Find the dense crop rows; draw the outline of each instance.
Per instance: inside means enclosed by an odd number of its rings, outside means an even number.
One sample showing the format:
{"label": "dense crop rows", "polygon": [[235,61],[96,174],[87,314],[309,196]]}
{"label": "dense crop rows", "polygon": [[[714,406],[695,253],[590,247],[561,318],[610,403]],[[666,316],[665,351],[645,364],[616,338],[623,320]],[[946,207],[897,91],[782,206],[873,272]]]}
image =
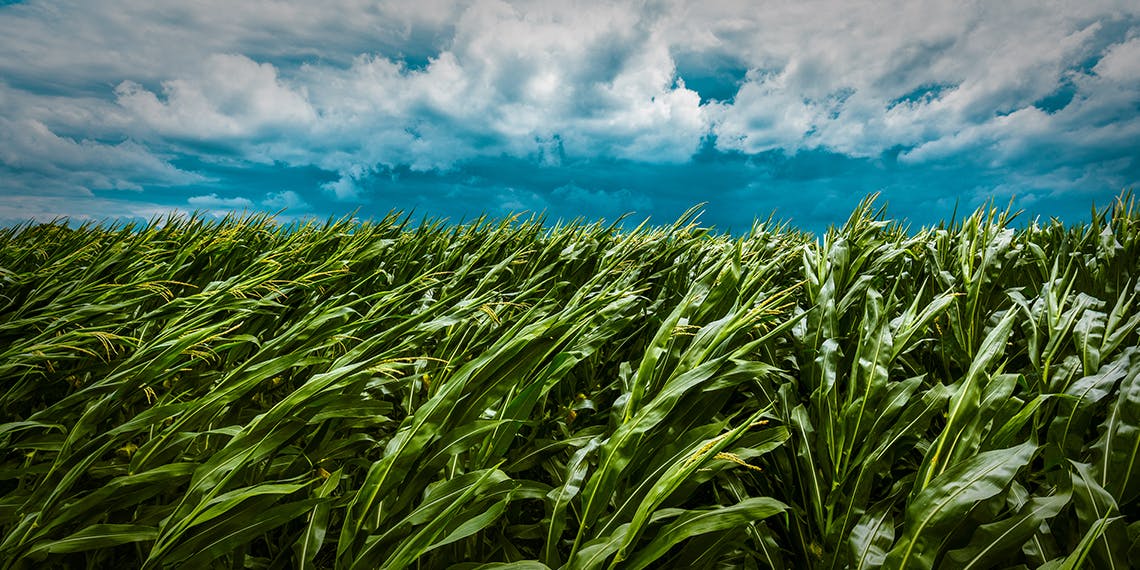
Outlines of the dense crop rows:
{"label": "dense crop rows", "polygon": [[596,225],[543,226],[535,222],[406,225],[406,220],[279,227],[267,218],[174,220],[141,228],[24,226],[0,234],[0,566],[443,568],[455,563],[516,562],[511,568],[689,567],[866,568],[1128,567],[1140,560],[1140,285],[1140,210],[1125,199],[1084,225],[1036,224],[1013,230],[1006,214],[984,210],[952,226],[907,234],[864,203],[845,226],[819,239],[763,223],[742,239],[710,235],[686,217],[670,228],[623,231]]}

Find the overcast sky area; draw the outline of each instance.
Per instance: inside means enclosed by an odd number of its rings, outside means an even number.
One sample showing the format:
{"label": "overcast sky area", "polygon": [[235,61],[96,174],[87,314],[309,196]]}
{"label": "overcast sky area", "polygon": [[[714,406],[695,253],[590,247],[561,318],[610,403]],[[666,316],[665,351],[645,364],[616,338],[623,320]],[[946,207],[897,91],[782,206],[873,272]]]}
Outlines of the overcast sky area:
{"label": "overcast sky area", "polygon": [[146,219],[169,212],[283,211],[282,217],[381,216],[393,208],[461,222],[484,213],[545,212],[549,218],[614,218],[628,212],[666,224],[695,203],[706,202],[702,223],[741,232],[770,214],[812,231],[842,223],[859,199],[879,191],[890,215],[924,226],[992,200],[1038,216],[1077,222],[1140,180],[1140,1],[996,1],[629,2],[546,0],[522,2],[215,0],[31,0],[0,2],[0,225],[66,216],[74,220]]}

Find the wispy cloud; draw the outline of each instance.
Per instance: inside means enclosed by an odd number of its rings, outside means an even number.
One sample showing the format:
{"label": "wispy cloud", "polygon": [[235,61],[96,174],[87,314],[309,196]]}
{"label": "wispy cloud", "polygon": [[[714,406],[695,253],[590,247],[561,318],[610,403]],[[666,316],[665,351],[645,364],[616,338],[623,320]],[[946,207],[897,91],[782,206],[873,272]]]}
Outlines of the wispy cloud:
{"label": "wispy cloud", "polygon": [[204,208],[231,209],[249,208],[253,206],[253,202],[247,198],[239,197],[226,198],[220,197],[215,193],[208,194],[210,195],[194,196],[190,197],[187,202],[190,206]]}

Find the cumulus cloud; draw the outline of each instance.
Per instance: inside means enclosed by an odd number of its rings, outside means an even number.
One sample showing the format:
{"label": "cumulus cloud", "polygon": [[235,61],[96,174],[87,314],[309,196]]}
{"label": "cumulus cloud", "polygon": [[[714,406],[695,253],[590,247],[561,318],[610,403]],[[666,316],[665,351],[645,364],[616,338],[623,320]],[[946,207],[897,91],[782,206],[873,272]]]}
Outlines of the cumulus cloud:
{"label": "cumulus cloud", "polygon": [[351,61],[356,54],[380,52],[415,57],[433,54],[450,30],[456,13],[466,4],[442,0],[378,3],[372,0],[338,0],[334,9],[324,3],[272,0],[249,0],[238,3],[225,0],[198,0],[190,3],[167,0],[31,0],[3,8],[0,18],[0,33],[5,57],[0,60],[0,75],[21,82],[94,91],[104,89],[109,78],[153,84],[176,78],[212,54],[242,53],[256,60],[285,59],[293,62],[324,61],[338,66]]}
{"label": "cumulus cloud", "polygon": [[[702,151],[770,159],[820,152],[915,169],[955,161],[994,175],[994,188],[1069,188],[1134,182],[1139,166],[1127,150],[1140,142],[1140,10],[1134,2],[1099,0],[1074,3],[871,0],[743,3],[731,0],[618,3],[593,1],[499,0],[388,2],[345,0],[332,9],[318,3],[276,0],[183,2],[138,0],[33,0],[0,9],[0,163],[14,189],[43,184],[90,192],[201,184],[208,178],[184,163],[315,167],[333,175],[318,185],[328,199],[365,203],[401,172],[450,174],[481,160],[510,159],[551,171],[604,160],[661,167],[690,163]],[[563,180],[561,194],[503,184],[487,203],[535,210],[580,199],[624,208],[654,203],[652,195],[622,196],[620,183],[588,190]],[[313,208],[295,190],[261,190],[243,197],[195,194],[200,207]]]}
{"label": "cumulus cloud", "polygon": [[[1111,39],[1100,19],[1119,20],[1120,4],[1042,7],[1034,3],[1015,2],[979,7],[964,3],[934,2],[882,2],[845,4],[845,11],[829,10],[827,3],[809,2],[771,11],[751,22],[746,60],[763,63],[750,74],[731,104],[721,105],[716,129],[722,148],[754,153],[772,149],[824,148],[855,156],[874,157],[893,147],[961,142],[962,131],[989,124],[1000,128],[1004,114],[1032,108],[1035,102],[1053,92],[1079,62],[1099,53]],[[1005,129],[1013,137],[1038,135],[1011,130]]]}
{"label": "cumulus cloud", "polygon": [[686,88],[677,77],[664,32],[653,30],[645,15],[629,6],[586,10],[578,6],[555,7],[543,1],[520,7],[488,0],[471,5],[461,14],[450,43],[419,68],[388,55],[358,54],[347,67],[306,64],[290,70],[288,82],[274,63],[254,61],[244,55],[211,55],[192,72],[161,82],[161,88],[152,91],[133,81],[122,81],[116,89],[117,102],[135,123],[139,135],[237,146],[249,160],[300,165],[311,164],[338,173],[341,179],[324,185],[325,190],[342,200],[361,199],[360,182],[378,169],[406,166],[419,171],[444,170],[477,156],[535,157],[544,164],[603,156],[651,162],[679,162],[689,160],[710,125],[697,93]]}
{"label": "cumulus cloud", "polygon": [[117,102],[149,131],[161,136],[199,140],[237,140],[247,144],[255,144],[267,139],[296,134],[314,121],[315,113],[303,96],[282,83],[273,64],[255,62],[243,55],[216,54],[208,57],[193,76],[163,81],[161,97],[132,81],[122,81],[115,90]]}
{"label": "cumulus cloud", "polygon": [[1125,84],[1135,85],[1140,82],[1140,37],[1135,37],[1127,41],[1112,46],[1092,70],[1097,76]]}
{"label": "cumulus cloud", "polygon": [[[478,156],[528,157],[547,165],[602,156],[654,162],[688,161],[708,130],[708,120],[696,94],[677,79],[665,38],[644,21],[645,15],[629,6],[584,7],[537,2],[516,6],[494,1],[471,4],[458,20],[452,42],[420,68],[411,68],[402,62],[378,55],[359,56],[348,69],[305,67],[302,72],[312,74],[308,92],[322,119],[313,134],[314,163],[341,174],[341,180],[326,185],[326,189],[343,198],[357,197],[360,180],[377,167],[407,166],[418,171],[445,170]],[[342,141],[358,142],[348,149]]]}

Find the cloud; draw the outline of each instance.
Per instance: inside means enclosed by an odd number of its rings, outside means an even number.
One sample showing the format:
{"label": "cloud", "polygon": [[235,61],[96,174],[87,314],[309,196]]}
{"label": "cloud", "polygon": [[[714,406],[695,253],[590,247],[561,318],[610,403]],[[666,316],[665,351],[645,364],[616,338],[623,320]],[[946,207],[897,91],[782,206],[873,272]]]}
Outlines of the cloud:
{"label": "cloud", "polygon": [[[1139,166],[1129,151],[1140,142],[1140,9],[1133,3],[1105,0],[1045,5],[1029,0],[982,4],[940,1],[869,0],[742,3],[730,0],[629,3],[474,0],[461,2],[344,0],[334,10],[318,3],[279,0],[176,2],[133,0],[32,0],[0,10],[0,167],[5,191],[25,196],[42,187],[58,195],[101,197],[107,192],[182,188],[152,199],[180,207],[199,199],[203,208],[265,207],[314,212],[334,202],[447,209],[393,189],[414,187],[421,178],[451,183],[425,190],[431,196],[500,208],[571,210],[585,203],[599,211],[671,208],[700,199],[703,186],[716,187],[724,199],[766,205],[763,184],[839,183],[850,167],[863,179],[848,182],[852,192],[887,186],[934,193],[916,182],[950,171],[977,172],[956,191],[946,182],[937,192],[1068,192],[1136,183]],[[708,172],[711,155],[728,158],[720,175],[735,186],[695,179],[685,199],[623,179],[651,172]],[[236,189],[240,172],[315,169],[328,174],[304,189],[269,182],[242,192]],[[501,164],[477,184],[463,183],[485,164]],[[609,181],[587,175],[591,168],[609,172]]]}
{"label": "cloud", "polygon": [[88,196],[64,196],[14,193],[0,196],[0,225],[11,226],[30,222],[48,222],[65,218],[74,223],[108,223],[134,221],[143,222],[173,214],[189,214],[186,210],[146,201],[129,201]]}
{"label": "cloud", "polygon": [[301,211],[309,209],[310,205],[297,192],[290,190],[276,192],[269,192],[260,203],[263,206],[274,209],[280,209],[296,211]]}
{"label": "cloud", "polygon": [[0,115],[0,170],[6,174],[9,181],[45,192],[58,192],[88,194],[93,190],[140,190],[145,186],[162,186],[183,185],[204,181],[201,176],[176,168],[140,144],[127,140],[113,144],[58,135],[37,119],[21,118],[11,119]]}
{"label": "cloud", "polygon": [[1120,83],[1134,85],[1140,82],[1140,36],[1112,46],[1092,70],[1097,76]]}
{"label": "cloud", "polygon": [[115,90],[117,102],[148,130],[155,134],[187,139],[220,141],[237,140],[250,146],[302,130],[315,119],[315,113],[303,96],[282,83],[274,66],[267,63],[260,64],[242,55],[216,54],[208,57],[193,77],[167,80],[162,83],[162,98],[132,81],[121,82]]}
{"label": "cloud", "polygon": [[191,3],[143,0],[32,0],[6,8],[0,18],[0,35],[6,58],[0,59],[0,74],[10,80],[63,89],[103,90],[109,78],[155,85],[194,68],[211,54],[244,54],[257,61],[276,60],[293,62],[320,61],[336,65],[346,64],[360,53],[386,52],[416,59],[434,53],[452,28],[451,23],[464,4],[440,0],[380,3],[369,0],[340,0],[333,10],[328,5],[300,1],[256,0],[235,3],[224,0],[200,0]]}
{"label": "cloud", "polygon": [[326,188],[343,199],[356,198],[355,180],[376,167],[407,165],[416,170],[446,169],[479,155],[541,156],[550,161],[551,141],[557,141],[558,155],[569,159],[608,156],[653,162],[687,161],[708,131],[708,120],[698,95],[677,78],[665,35],[651,30],[651,18],[626,6],[589,10],[538,3],[518,7],[490,1],[473,3],[461,15],[450,43],[420,69],[388,56],[358,54],[347,68],[307,64],[291,69],[286,81],[276,65],[236,54],[211,54],[191,72],[161,81],[160,89],[152,90],[133,80],[121,81],[115,91],[116,101],[130,118],[135,137],[181,141],[205,141],[237,149],[250,161],[280,161],[293,165],[314,164],[341,174],[341,181]]}
{"label": "cloud", "polygon": [[253,206],[253,202],[246,198],[241,197],[225,198],[219,197],[215,192],[208,195],[193,196],[188,199],[187,203],[192,206],[200,208],[227,209],[246,209]]}
{"label": "cloud", "polygon": [[[322,119],[314,134],[315,163],[341,174],[341,180],[325,187],[342,198],[356,198],[359,178],[379,166],[387,168],[406,165],[416,171],[445,170],[479,156],[529,157],[544,164],[606,156],[653,162],[688,161],[709,128],[697,94],[678,82],[665,38],[649,30],[640,12],[620,6],[583,10],[576,6],[559,7],[545,2],[514,6],[499,2],[478,2],[467,8],[457,22],[455,35],[450,44],[421,68],[411,68],[401,62],[383,56],[361,56],[347,69],[307,67],[302,72],[311,74],[308,92]],[[345,140],[359,143],[346,148]]]}
{"label": "cloud", "polygon": [[[874,157],[895,146],[909,147],[958,138],[962,130],[997,121],[1005,114],[1033,107],[1033,103],[1056,89],[1068,71],[1107,42],[1097,18],[1113,16],[1111,7],[1089,5],[1078,12],[1062,9],[1054,14],[1042,14],[1035,5],[1015,2],[980,11],[963,3],[876,3],[854,3],[849,11],[835,13],[817,2],[772,12],[755,24],[751,61],[768,63],[750,73],[731,104],[720,105],[716,131],[721,148],[754,153],[774,149],[824,148],[855,156]],[[884,15],[890,14],[890,28],[883,27]],[[819,13],[818,17],[806,18],[808,11]]]}
{"label": "cloud", "polygon": [[794,90],[788,88],[789,77],[786,73],[772,75],[749,73],[745,82],[735,96],[731,104],[717,104],[721,113],[715,129],[719,148],[753,154],[778,149],[785,149],[793,153],[805,146],[822,146],[817,143],[812,144],[807,140],[825,119],[827,110],[824,106],[806,99]]}

